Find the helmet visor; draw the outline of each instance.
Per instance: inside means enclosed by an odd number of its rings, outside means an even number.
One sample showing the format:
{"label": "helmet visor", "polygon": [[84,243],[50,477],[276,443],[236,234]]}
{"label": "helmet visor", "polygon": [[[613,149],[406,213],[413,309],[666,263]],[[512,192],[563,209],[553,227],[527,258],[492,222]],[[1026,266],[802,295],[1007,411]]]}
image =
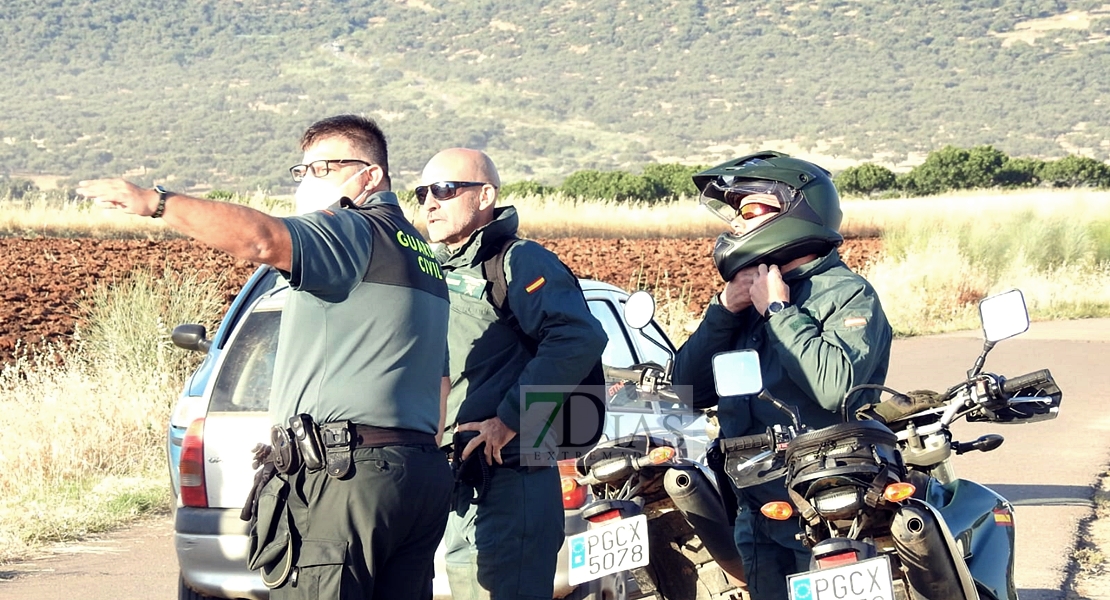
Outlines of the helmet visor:
{"label": "helmet visor", "polygon": [[728,181],[729,178],[718,178],[718,180],[709,182],[702,191],[698,202],[719,218],[731,224],[738,218],[746,220],[769,214],[786,212],[792,207],[798,197],[797,192],[782,182],[751,179]]}

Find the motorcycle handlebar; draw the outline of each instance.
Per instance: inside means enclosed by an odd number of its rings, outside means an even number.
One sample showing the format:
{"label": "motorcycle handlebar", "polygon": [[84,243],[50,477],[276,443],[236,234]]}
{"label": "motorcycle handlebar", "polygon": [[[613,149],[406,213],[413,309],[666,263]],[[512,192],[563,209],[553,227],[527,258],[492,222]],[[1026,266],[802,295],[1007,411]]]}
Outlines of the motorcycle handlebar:
{"label": "motorcycle handlebar", "polygon": [[773,443],[773,439],[770,434],[764,433],[733,438],[729,438],[721,440],[721,450],[726,453],[733,451],[740,451],[764,448],[769,448]]}
{"label": "motorcycle handlebar", "polygon": [[1001,389],[1003,394],[1009,397],[1025,388],[1051,382],[1053,381],[1052,377],[1048,369],[1044,369],[1019,376],[1006,379],[1002,382]]}
{"label": "motorcycle handlebar", "polygon": [[609,376],[619,379],[631,381],[637,384],[639,384],[642,378],[643,370],[612,367],[606,367],[606,371]]}

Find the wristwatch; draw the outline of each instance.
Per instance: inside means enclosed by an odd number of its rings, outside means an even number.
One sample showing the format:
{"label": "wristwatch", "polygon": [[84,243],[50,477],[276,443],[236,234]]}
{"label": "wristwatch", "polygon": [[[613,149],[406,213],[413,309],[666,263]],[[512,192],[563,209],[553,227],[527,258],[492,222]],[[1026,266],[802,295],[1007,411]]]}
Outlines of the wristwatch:
{"label": "wristwatch", "polygon": [[765,314],[769,318],[773,316],[784,309],[789,307],[792,305],[788,302],[778,301],[774,301],[769,304]]}
{"label": "wristwatch", "polygon": [[161,218],[165,211],[167,197],[170,192],[160,185],[156,185],[153,189],[159,194],[159,200],[155,211],[149,216],[152,218]]}

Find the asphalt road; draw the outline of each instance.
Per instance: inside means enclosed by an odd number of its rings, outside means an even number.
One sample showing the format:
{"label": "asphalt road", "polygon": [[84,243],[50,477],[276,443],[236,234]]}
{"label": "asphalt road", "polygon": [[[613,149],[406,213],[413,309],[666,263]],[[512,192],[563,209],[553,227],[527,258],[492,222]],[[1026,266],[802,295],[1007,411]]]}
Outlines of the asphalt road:
{"label": "asphalt road", "polygon": [[[954,457],[958,475],[988,485],[1014,502],[1017,539],[1016,578],[1022,600],[1062,600],[1069,562],[1082,520],[1091,514],[1092,485],[1110,460],[1110,367],[1110,319],[1035,323],[1027,334],[999,343],[988,358],[985,370],[1011,377],[1048,367],[1064,393],[1062,412],[1057,420],[1027,425],[960,424],[955,431],[957,439],[970,440],[984,433],[1001,433],[1007,440],[997,451]],[[152,520],[89,542],[61,547],[39,559],[20,564],[0,566],[0,598],[7,600],[80,599],[84,600],[171,599],[177,596],[177,571],[169,517]],[[942,390],[962,380],[982,348],[977,332],[971,332],[895,341],[888,385],[899,390],[927,389]]]}

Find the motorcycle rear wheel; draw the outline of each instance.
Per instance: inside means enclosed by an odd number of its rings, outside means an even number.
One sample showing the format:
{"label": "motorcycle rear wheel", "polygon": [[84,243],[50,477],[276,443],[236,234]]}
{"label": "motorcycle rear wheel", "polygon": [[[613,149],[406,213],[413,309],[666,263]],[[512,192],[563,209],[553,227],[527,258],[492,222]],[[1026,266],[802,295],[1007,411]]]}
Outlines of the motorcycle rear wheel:
{"label": "motorcycle rear wheel", "polygon": [[662,514],[649,522],[650,555],[651,561],[649,565],[632,571],[633,582],[629,590],[629,598],[652,598],[656,600],[748,600],[748,595],[742,586],[737,586],[717,564],[698,536],[694,532],[680,512],[676,510]]}

